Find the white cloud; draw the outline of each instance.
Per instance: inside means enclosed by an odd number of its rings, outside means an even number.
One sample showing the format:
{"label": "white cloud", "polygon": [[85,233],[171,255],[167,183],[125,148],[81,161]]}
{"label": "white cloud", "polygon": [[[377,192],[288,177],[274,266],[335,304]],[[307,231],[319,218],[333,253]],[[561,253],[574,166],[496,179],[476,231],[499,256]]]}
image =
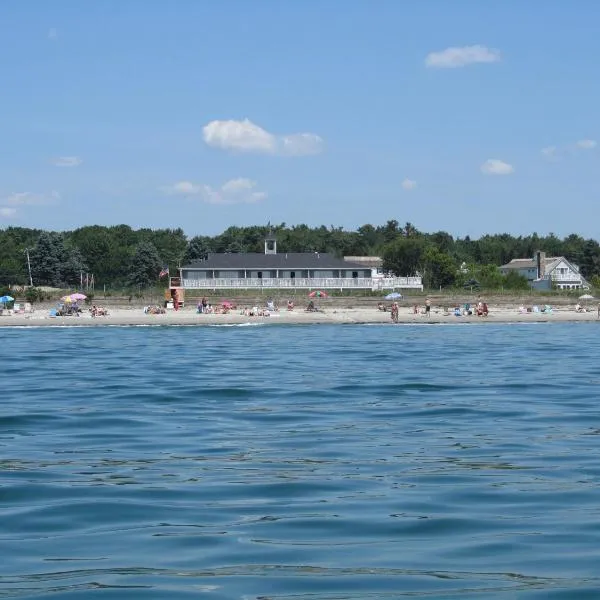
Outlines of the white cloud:
{"label": "white cloud", "polygon": [[323,139],[318,135],[310,133],[302,133],[285,136],[282,136],[280,144],[280,153],[287,155],[294,156],[311,155],[320,153],[323,149]]}
{"label": "white cloud", "polygon": [[549,147],[542,148],[541,153],[543,157],[549,160],[555,160],[559,159],[557,154],[558,150],[556,146],[547,146]]}
{"label": "white cloud", "polygon": [[60,195],[57,191],[53,191],[49,193],[20,192],[10,194],[10,195],[2,199],[0,203],[5,206],[35,206],[51,204],[56,202],[60,199]]}
{"label": "white cloud", "polygon": [[444,50],[428,54],[425,60],[425,66],[432,68],[457,68],[478,63],[488,63],[499,62],[501,58],[500,52],[495,49],[491,49],[481,45],[471,45],[473,46],[453,47],[449,47]]}
{"label": "white cloud", "polygon": [[15,208],[7,207],[0,207],[0,217],[4,218],[8,218],[12,217],[16,214],[17,210]]}
{"label": "white cloud", "polygon": [[408,178],[405,178],[402,182],[402,188],[405,190],[412,190],[417,187],[417,182]]}
{"label": "white cloud", "polygon": [[75,167],[79,166],[83,162],[81,158],[76,156],[64,156],[53,159],[53,165],[60,167]]}
{"label": "white cloud", "polygon": [[514,172],[514,167],[511,165],[501,160],[497,159],[489,159],[481,165],[481,169],[482,173],[490,175],[508,175]]}
{"label": "white cloud", "polygon": [[188,181],[181,181],[176,183],[168,188],[164,188],[166,192],[173,195],[194,195],[200,193],[203,187],[194,184]]}
{"label": "white cloud", "polygon": [[203,129],[203,139],[207,145],[225,150],[294,156],[317,154],[323,150],[323,139],[318,135],[311,133],[298,133],[286,135],[274,135],[247,119],[241,121],[231,120],[215,120],[208,123]]}
{"label": "white cloud", "polygon": [[58,37],[58,33],[57,29],[53,28],[52,28],[50,29],[49,30],[47,36],[49,40],[56,40]]}
{"label": "white cloud", "polygon": [[587,139],[583,139],[576,142],[576,146],[581,149],[593,149],[597,146],[597,142],[595,140]]}
{"label": "white cloud", "polygon": [[162,189],[166,194],[184,196],[191,198],[197,198],[207,203],[214,204],[231,204],[254,203],[258,202],[267,198],[267,193],[256,190],[257,182],[246,178],[236,178],[228,181],[218,188],[215,189],[208,185],[204,184],[197,184],[187,181],[181,181]]}

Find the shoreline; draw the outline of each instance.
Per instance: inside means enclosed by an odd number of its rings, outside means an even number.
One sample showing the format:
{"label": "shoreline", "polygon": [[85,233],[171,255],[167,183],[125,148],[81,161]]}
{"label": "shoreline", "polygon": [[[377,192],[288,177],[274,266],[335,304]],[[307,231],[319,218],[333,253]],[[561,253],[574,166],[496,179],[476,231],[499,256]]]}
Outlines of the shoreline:
{"label": "shoreline", "polygon": [[343,308],[337,309],[330,307],[324,312],[305,312],[301,310],[290,312],[283,310],[273,313],[269,316],[248,316],[234,312],[227,314],[197,314],[195,310],[185,309],[176,312],[171,310],[165,314],[144,314],[143,308],[111,308],[109,316],[93,317],[85,312],[82,316],[50,317],[45,309],[29,314],[0,315],[0,329],[14,327],[89,327],[126,326],[169,326],[268,325],[336,324],[387,325],[447,324],[482,325],[487,324],[600,322],[596,311],[579,313],[572,310],[555,310],[552,314],[538,313],[521,313],[515,308],[500,308],[491,312],[488,317],[466,316],[456,316],[433,311],[430,318],[422,314],[400,313],[397,323],[392,323],[389,312],[382,312],[372,308]]}

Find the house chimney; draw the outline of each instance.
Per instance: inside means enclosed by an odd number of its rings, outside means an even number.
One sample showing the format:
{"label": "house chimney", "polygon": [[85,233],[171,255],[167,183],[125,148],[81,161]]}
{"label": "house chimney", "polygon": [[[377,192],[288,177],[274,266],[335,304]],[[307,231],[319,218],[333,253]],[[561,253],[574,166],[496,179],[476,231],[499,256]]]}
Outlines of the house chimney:
{"label": "house chimney", "polygon": [[536,254],[537,279],[543,279],[546,274],[546,253],[541,251],[537,251]]}

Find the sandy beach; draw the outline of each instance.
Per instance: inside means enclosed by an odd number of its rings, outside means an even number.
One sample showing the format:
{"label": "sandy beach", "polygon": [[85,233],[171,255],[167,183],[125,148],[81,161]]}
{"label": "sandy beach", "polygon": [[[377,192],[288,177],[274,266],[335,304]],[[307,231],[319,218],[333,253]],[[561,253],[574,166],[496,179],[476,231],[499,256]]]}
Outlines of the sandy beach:
{"label": "sandy beach", "polygon": [[[389,312],[384,312],[372,307],[360,307],[352,308],[329,306],[321,312],[305,312],[302,308],[289,311],[283,309],[266,316],[247,316],[237,309],[225,314],[198,314],[195,308],[186,308],[178,311],[170,310],[163,314],[145,314],[143,307],[122,307],[110,308],[108,316],[92,317],[86,309],[81,316],[49,317],[49,311],[39,307],[31,314],[0,315],[0,327],[13,327],[42,326],[46,327],[83,326],[158,326],[162,325],[201,326],[256,324],[274,325],[279,324],[385,324],[394,325]],[[562,307],[553,310],[551,314],[539,313],[520,313],[518,307],[503,307],[492,309],[487,317],[467,316],[455,316],[438,309],[432,309],[430,317],[423,314],[413,314],[412,308],[401,307],[398,318],[398,324],[469,324],[480,325],[497,323],[529,323],[582,322],[599,321],[596,310],[588,312],[577,312],[571,307]]]}

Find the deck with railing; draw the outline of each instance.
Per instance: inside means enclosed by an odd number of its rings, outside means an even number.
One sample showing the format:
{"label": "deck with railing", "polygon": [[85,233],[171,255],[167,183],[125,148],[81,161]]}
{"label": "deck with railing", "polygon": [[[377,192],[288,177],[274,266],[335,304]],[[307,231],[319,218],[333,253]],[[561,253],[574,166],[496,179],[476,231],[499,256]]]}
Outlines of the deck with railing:
{"label": "deck with railing", "polygon": [[182,287],[186,289],[327,289],[368,289],[372,290],[383,289],[423,289],[421,277],[360,278],[227,278],[205,279],[182,279],[174,276],[170,281],[171,287]]}

